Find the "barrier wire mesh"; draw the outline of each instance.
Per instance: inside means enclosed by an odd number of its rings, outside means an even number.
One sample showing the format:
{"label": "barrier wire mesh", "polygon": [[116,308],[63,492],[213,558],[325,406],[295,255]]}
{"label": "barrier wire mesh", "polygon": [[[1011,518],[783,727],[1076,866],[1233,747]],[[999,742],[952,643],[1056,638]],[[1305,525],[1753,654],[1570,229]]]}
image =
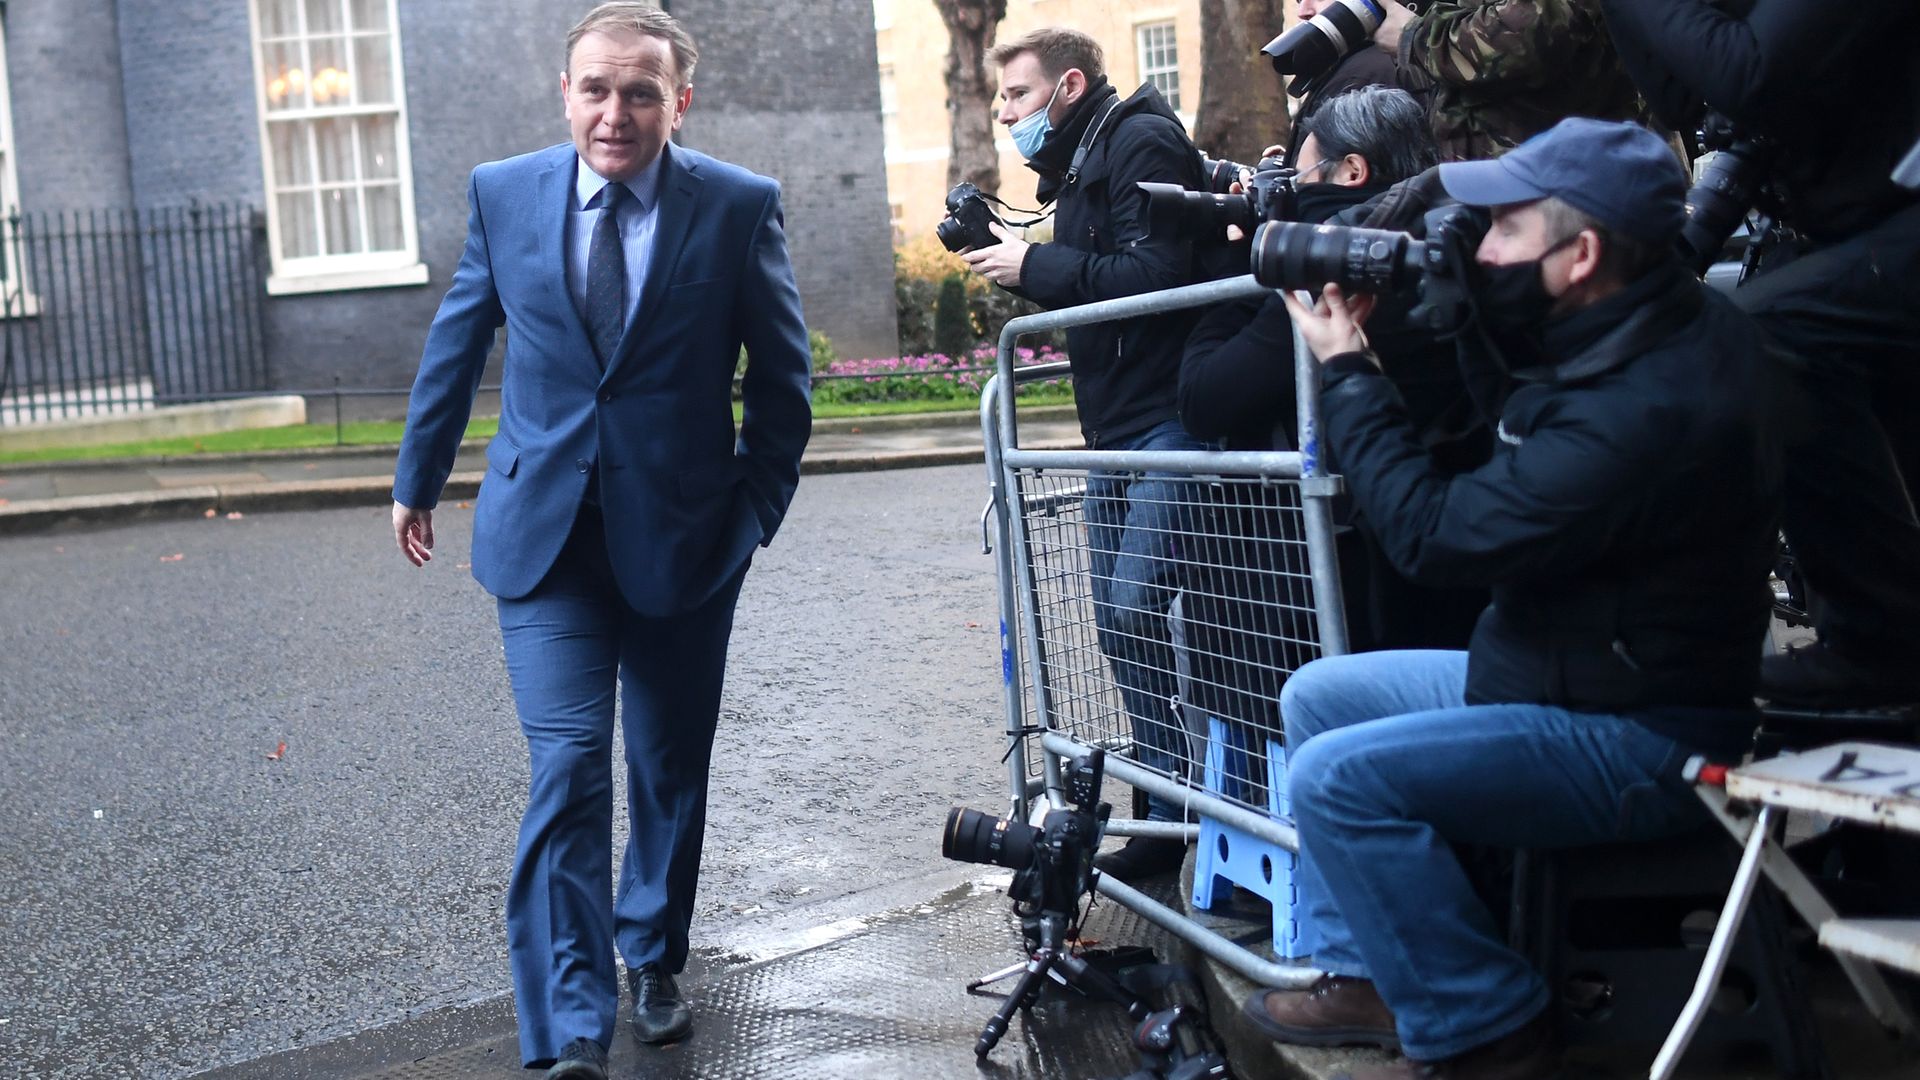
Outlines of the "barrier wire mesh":
{"label": "barrier wire mesh", "polygon": [[1267,743],[1281,739],[1278,693],[1288,675],[1320,653],[1299,485],[1293,478],[1231,474],[1231,454],[1223,454],[1217,475],[1017,467],[1015,505],[1031,586],[1020,600],[1030,614],[1039,694],[1027,696],[1028,721],[1068,735],[1079,743],[1125,752],[1138,763],[1257,812],[1268,811]]}

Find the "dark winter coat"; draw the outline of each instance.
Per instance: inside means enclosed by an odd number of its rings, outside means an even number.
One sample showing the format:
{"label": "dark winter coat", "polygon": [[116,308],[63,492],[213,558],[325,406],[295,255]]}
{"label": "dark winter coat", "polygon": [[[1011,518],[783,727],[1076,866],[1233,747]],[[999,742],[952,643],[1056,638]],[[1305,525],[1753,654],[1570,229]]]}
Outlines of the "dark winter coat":
{"label": "dark winter coat", "polygon": [[[1288,84],[1288,95],[1300,99],[1298,110],[1294,116],[1286,148],[1286,161],[1290,166],[1297,162],[1306,124],[1327,102],[1344,93],[1372,86],[1400,87],[1395,59],[1381,47],[1371,43],[1347,53],[1326,70],[1311,78],[1296,78]],[[1424,101],[1425,90],[1415,90],[1416,97]]]}
{"label": "dark winter coat", "polygon": [[[1278,728],[1277,695],[1284,675],[1313,656],[1307,643],[1318,640],[1307,615],[1312,607],[1295,491],[1278,485],[1214,484],[1195,513],[1195,561],[1185,564],[1183,611],[1192,657],[1191,703],[1212,716]],[[1235,450],[1297,449],[1297,399],[1291,319],[1277,294],[1210,307],[1188,339],[1180,377],[1181,419],[1188,432]],[[1462,647],[1485,600],[1485,589],[1423,589],[1406,582],[1379,554],[1363,525],[1342,525],[1336,534],[1351,648]],[[1367,328],[1405,398],[1414,427],[1428,434],[1450,469],[1468,468],[1486,458],[1486,427],[1463,438],[1448,425],[1455,417],[1470,414],[1451,344],[1406,323],[1406,300],[1386,297]],[[1347,187],[1325,183],[1300,186],[1298,220],[1317,224],[1380,193],[1385,186]]]}
{"label": "dark winter coat", "polygon": [[[1028,164],[1040,173],[1039,199],[1055,204],[1053,241],[1029,247],[1022,265],[1019,293],[1051,310],[1191,284],[1209,277],[1190,237],[1177,232],[1150,233],[1145,197],[1136,184],[1147,181],[1202,188],[1201,157],[1165,99],[1148,83],[1122,102],[1112,87],[1101,81],[1082,98]],[[1180,351],[1198,314],[1190,310],[1072,328],[1065,332],[1077,407],[1086,444],[1096,448],[1175,418]],[[1067,177],[1079,141],[1095,121],[1101,124],[1075,177]]]}
{"label": "dark winter coat", "polygon": [[1623,63],[1662,120],[1685,132],[1697,125],[1701,102],[1728,117],[1743,132],[1771,137],[1780,147],[1773,175],[1789,224],[1821,243],[1841,240],[1891,216],[1917,198],[1891,181],[1892,169],[1920,134],[1920,5],[1910,0],[1870,0],[1842,8],[1826,0],[1603,0],[1609,24]]}
{"label": "dark winter coat", "polygon": [[1414,582],[1435,585],[1490,585],[1493,599],[1476,628],[1470,648],[1467,700],[1474,703],[1531,702],[1626,715],[1702,749],[1736,748],[1750,730],[1760,648],[1771,610],[1767,576],[1774,550],[1778,471],[1760,336],[1748,318],[1672,263],[1600,302],[1547,325],[1544,354],[1558,363],[1525,371],[1504,406],[1492,460],[1469,473],[1449,476],[1436,467],[1416,438],[1396,390],[1363,353],[1336,357],[1323,367],[1325,438],[1343,463],[1347,484],[1394,564]]}

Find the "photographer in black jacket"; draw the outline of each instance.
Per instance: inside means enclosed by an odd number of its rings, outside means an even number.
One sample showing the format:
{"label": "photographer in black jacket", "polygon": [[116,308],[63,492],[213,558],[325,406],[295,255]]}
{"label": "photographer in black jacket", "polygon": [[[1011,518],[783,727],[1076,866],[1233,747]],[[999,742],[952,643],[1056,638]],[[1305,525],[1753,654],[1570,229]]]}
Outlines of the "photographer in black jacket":
{"label": "photographer in black jacket", "polygon": [[[1346,93],[1370,86],[1405,87],[1399,77],[1395,57],[1376,43],[1370,42],[1343,54],[1331,65],[1317,74],[1296,76],[1286,85],[1289,96],[1300,99],[1284,154],[1287,165],[1298,167],[1307,125],[1325,104]],[[1316,16],[1328,0],[1298,0],[1297,17],[1304,23]],[[1431,137],[1423,137],[1418,145],[1431,145]],[[1415,96],[1424,105],[1425,95],[1422,91]]]}
{"label": "photographer in black jacket", "polygon": [[1362,329],[1372,302],[1328,286],[1316,309],[1288,303],[1322,369],[1325,440],[1393,564],[1419,584],[1492,586],[1468,651],[1387,651],[1319,659],[1296,672],[1282,692],[1290,781],[1316,965],[1329,974],[1313,990],[1256,994],[1246,1012],[1267,1033],[1286,1042],[1399,1045],[1408,1059],[1358,1079],[1557,1077],[1546,981],[1499,934],[1455,854],[1463,844],[1534,849],[1653,839],[1697,827],[1703,818],[1681,769],[1696,752],[1725,760],[1744,749],[1757,719],[1751,702],[1769,610],[1776,466],[1759,332],[1748,319],[1682,267],[1672,252],[1682,221],[1683,171],[1663,140],[1637,125],[1570,118],[1494,161],[1441,164],[1439,180],[1459,202],[1492,208],[1492,225],[1477,250],[1479,316],[1529,340],[1487,464],[1452,476],[1433,463]]}
{"label": "photographer in black jacket", "polygon": [[[1037,196],[1054,207],[1053,242],[1029,245],[995,224],[1001,244],[963,253],[972,270],[1050,310],[1190,284],[1205,278],[1189,237],[1150,230],[1142,181],[1201,187],[1200,156],[1165,99],[1148,83],[1124,100],[1106,80],[1099,44],[1078,31],[1047,27],[995,47],[989,57],[1000,66],[1003,105],[999,118],[1041,178]],[[1185,485],[1168,477],[1091,472],[1085,501],[1094,610],[1101,650],[1108,659],[1132,724],[1136,755],[1143,764],[1178,774],[1186,735],[1169,702],[1175,690],[1168,612],[1178,587],[1171,544],[1177,505],[1190,501]],[[1088,447],[1115,450],[1192,450],[1206,447],[1181,428],[1174,405],[1181,349],[1196,316],[1190,311],[1072,327],[1066,334],[1077,408]],[[1133,838],[1121,851],[1102,856],[1099,869],[1127,880],[1177,869],[1186,851],[1182,840]],[[1149,804],[1149,820],[1180,821],[1181,808],[1156,797]]]}
{"label": "photographer in black jacket", "polygon": [[[1225,725],[1223,793],[1257,803],[1264,780],[1264,739],[1279,732],[1278,695],[1286,673],[1310,660],[1309,597],[1287,593],[1311,574],[1302,557],[1295,495],[1283,485],[1220,485],[1195,512],[1190,543],[1197,556],[1183,566],[1183,616],[1189,675],[1184,701]],[[1188,339],[1180,376],[1180,417],[1189,432],[1233,450],[1298,449],[1297,404],[1291,320],[1279,295],[1271,294],[1210,307]],[[1435,164],[1424,106],[1405,90],[1373,85],[1328,99],[1295,129],[1301,144],[1290,219],[1311,224],[1323,223]],[[1350,649],[1463,646],[1486,599],[1485,589],[1433,590],[1414,587],[1391,568],[1363,528],[1344,523],[1336,530]],[[1405,302],[1390,296],[1369,322],[1372,336],[1409,406],[1411,422],[1450,472],[1484,461],[1491,435],[1485,425],[1455,426],[1474,413],[1460,380],[1453,345],[1407,323]]]}
{"label": "photographer in black jacket", "polygon": [[1908,0],[1874,0],[1842,7],[1816,0],[1604,0],[1608,23],[1626,67],[1664,120],[1686,131],[1698,122],[1702,104],[1730,119],[1738,133],[1771,141],[1775,149],[1766,184],[1783,220],[1799,237],[1767,254],[1759,275],[1734,294],[1781,348],[1792,381],[1783,527],[1817,599],[1818,644],[1766,660],[1761,692],[1778,703],[1840,707],[1920,700],[1920,532],[1914,509],[1920,470],[1920,200],[1889,179],[1896,162],[1920,134],[1920,5]]}

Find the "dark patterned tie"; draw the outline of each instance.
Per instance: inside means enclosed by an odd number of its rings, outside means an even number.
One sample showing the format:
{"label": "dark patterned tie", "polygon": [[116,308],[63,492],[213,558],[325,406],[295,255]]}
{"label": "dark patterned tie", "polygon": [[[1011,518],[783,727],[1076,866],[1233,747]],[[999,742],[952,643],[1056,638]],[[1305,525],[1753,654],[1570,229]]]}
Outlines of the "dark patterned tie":
{"label": "dark patterned tie", "polygon": [[629,192],[622,183],[607,183],[601,194],[602,212],[592,228],[586,284],[585,321],[603,368],[611,361],[623,329],[626,289],[626,266],[618,223],[619,210]]}

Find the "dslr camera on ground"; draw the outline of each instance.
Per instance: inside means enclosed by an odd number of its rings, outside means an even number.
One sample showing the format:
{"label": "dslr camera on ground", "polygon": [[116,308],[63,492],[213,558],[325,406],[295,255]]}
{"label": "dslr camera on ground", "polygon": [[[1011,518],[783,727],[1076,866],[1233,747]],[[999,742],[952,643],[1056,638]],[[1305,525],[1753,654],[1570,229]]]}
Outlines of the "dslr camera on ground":
{"label": "dslr camera on ground", "polygon": [[1050,810],[1039,827],[958,806],[951,808],[944,831],[942,854],[952,860],[1001,866],[1015,871],[1009,890],[1030,946],[1036,946],[1037,920],[1041,915],[1065,916],[1067,925],[1077,927],[1079,898],[1091,888],[1093,877],[1092,861],[1110,814],[1111,805],[1098,801],[1104,768],[1104,752],[1095,749],[1066,774],[1066,787],[1071,806]]}

